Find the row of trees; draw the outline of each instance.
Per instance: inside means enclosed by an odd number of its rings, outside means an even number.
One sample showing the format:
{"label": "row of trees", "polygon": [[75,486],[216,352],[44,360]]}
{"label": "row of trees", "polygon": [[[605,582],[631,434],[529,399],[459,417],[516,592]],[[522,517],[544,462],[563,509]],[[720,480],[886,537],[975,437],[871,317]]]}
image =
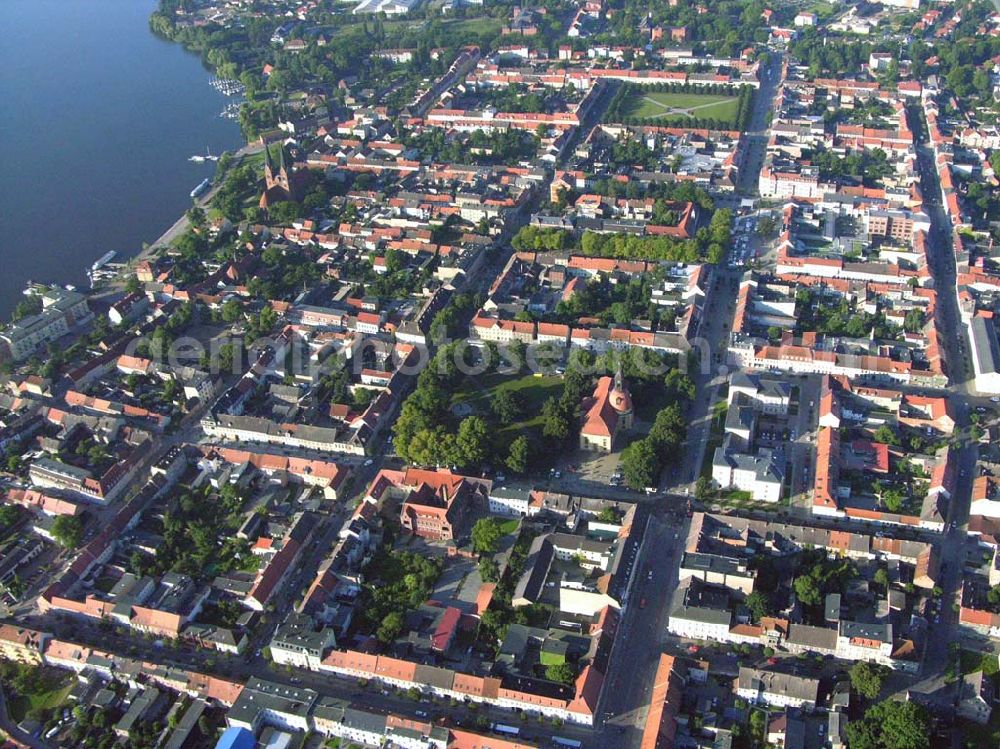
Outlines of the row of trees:
{"label": "row of trees", "polygon": [[687,263],[702,261],[713,263],[719,263],[731,241],[732,212],[729,208],[715,211],[708,226],[699,228],[692,239],[682,240],[659,236],[650,237],[625,234],[600,234],[588,231],[583,233],[580,242],[580,253],[589,256],[629,259],[662,260]]}
{"label": "row of trees", "polygon": [[[579,240],[579,252],[586,256],[626,259],[659,260],[689,263],[701,261],[716,263],[721,260],[731,240],[732,213],[730,209],[722,209],[715,212],[708,226],[698,229],[693,238],[684,240],[661,236],[645,236],[617,233],[599,233],[585,230]],[[571,231],[561,229],[524,226],[513,239],[512,246],[519,251],[560,251],[574,249],[575,237]]]}
{"label": "row of trees", "polygon": [[546,228],[530,225],[526,225],[520,229],[511,242],[513,248],[518,251],[552,252],[570,249],[575,243],[572,231],[553,228]]}

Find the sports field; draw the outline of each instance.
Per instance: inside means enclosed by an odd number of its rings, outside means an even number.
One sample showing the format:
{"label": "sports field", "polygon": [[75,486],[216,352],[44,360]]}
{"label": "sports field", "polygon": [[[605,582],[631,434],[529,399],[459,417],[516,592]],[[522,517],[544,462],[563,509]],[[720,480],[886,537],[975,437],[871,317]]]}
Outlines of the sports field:
{"label": "sports field", "polygon": [[684,120],[689,118],[714,119],[735,123],[738,111],[739,97],[734,95],[660,92],[647,92],[637,88],[625,103],[624,112],[625,117],[660,120],[667,122]]}

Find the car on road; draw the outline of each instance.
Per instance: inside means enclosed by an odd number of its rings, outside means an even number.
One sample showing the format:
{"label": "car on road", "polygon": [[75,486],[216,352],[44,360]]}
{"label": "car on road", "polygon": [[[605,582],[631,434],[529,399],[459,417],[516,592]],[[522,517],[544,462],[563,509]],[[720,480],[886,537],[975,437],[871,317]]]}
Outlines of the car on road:
{"label": "car on road", "polygon": [[646,605],[646,600],[645,598],[641,598],[639,603],[639,607],[640,609],[644,609]]}
{"label": "car on road", "polygon": [[692,644],[687,648],[687,652],[694,654],[698,653],[700,650],[700,646]]}
{"label": "car on road", "polygon": [[1000,396],[994,396],[990,398],[990,402],[995,403],[1000,403]]}
{"label": "car on road", "polygon": [[368,459],[364,461],[363,465],[364,467],[368,467],[372,465],[375,461],[372,459]]}

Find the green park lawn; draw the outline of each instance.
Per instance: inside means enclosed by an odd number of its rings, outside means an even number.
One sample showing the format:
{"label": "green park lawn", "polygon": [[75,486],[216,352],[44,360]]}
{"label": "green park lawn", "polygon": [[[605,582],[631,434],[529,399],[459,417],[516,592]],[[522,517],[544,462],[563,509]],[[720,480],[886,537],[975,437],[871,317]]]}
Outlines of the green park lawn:
{"label": "green park lawn", "polygon": [[509,442],[522,433],[540,430],[542,422],[541,412],[542,404],[550,397],[558,398],[562,390],[562,378],[558,376],[537,376],[530,374],[515,377],[499,374],[493,374],[484,376],[467,377],[464,384],[452,397],[452,406],[463,403],[471,407],[476,414],[491,418],[490,404],[497,393],[505,389],[516,395],[521,405],[522,417],[519,421],[497,429],[497,437],[502,442]]}
{"label": "green park lawn", "polygon": [[665,122],[680,121],[691,118],[714,119],[735,122],[737,116],[739,101],[738,96],[708,94],[661,92],[648,92],[638,89],[629,99],[624,110],[627,117],[661,120]]}

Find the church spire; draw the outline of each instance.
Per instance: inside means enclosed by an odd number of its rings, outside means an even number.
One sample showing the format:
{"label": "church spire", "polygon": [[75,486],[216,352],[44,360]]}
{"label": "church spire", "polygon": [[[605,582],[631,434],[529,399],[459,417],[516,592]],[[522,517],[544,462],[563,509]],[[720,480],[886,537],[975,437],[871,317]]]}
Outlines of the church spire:
{"label": "church spire", "polygon": [[620,359],[617,363],[614,379],[614,389],[622,392],[626,392]]}

